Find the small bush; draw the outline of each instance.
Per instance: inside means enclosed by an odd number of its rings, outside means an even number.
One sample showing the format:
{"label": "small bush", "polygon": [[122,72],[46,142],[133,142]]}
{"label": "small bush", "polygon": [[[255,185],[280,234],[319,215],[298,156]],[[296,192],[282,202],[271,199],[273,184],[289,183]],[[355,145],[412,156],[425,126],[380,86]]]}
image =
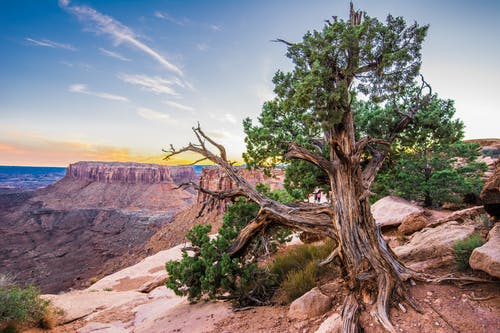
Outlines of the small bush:
{"label": "small bush", "polygon": [[48,317],[50,316],[49,309],[49,302],[40,298],[39,290],[33,286],[23,287],[16,285],[7,277],[1,277],[2,283],[0,286],[0,332],[14,332],[18,331],[20,327],[29,327],[40,326],[47,327],[52,324]]}
{"label": "small bush", "polygon": [[333,241],[329,240],[322,245],[317,246],[311,245],[301,245],[291,249],[284,253],[276,256],[273,263],[270,268],[271,273],[276,275],[278,281],[283,281],[289,272],[294,270],[296,271],[305,269],[308,263],[315,260],[323,260],[333,251],[334,245]]}
{"label": "small bush", "polygon": [[322,245],[317,246],[311,245],[301,245],[291,249],[287,252],[276,256],[274,261],[270,267],[270,271],[276,278],[284,295],[285,301],[290,302],[299,297],[314,287],[319,276],[324,272],[324,268],[319,266],[319,262],[325,259],[330,254],[334,247],[334,241],[328,240]]}
{"label": "small bush", "polygon": [[480,223],[483,227],[487,229],[491,229],[493,227],[494,223],[494,221],[487,215],[489,214],[481,214],[477,216],[473,219],[478,223]]}
{"label": "small bush", "polygon": [[456,264],[459,270],[466,270],[469,266],[469,259],[474,249],[483,245],[485,241],[479,234],[475,233],[465,239],[456,241],[453,247],[453,252]]}
{"label": "small bush", "polygon": [[289,272],[286,277],[283,281],[280,286],[281,289],[284,293],[287,302],[289,303],[298,298],[313,288],[316,284],[316,279],[320,270],[317,260],[308,263],[304,269],[298,270],[294,270]]}

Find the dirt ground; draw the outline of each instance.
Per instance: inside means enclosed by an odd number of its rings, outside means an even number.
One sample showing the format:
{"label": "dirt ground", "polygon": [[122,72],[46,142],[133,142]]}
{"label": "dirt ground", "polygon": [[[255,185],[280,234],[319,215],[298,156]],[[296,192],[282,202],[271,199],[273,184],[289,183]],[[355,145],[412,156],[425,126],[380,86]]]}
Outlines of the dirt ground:
{"label": "dirt ground", "polygon": [[[418,313],[405,304],[406,314],[399,308],[392,308],[390,314],[391,319],[396,329],[400,332],[439,333],[457,332],[464,333],[493,333],[500,332],[500,289],[498,283],[459,286],[451,284],[437,285],[416,283],[418,284],[410,288],[411,294],[421,308],[424,313]],[[343,297],[335,297],[332,310],[323,316],[312,318],[306,321],[291,320],[287,318],[288,306],[274,306],[258,307],[238,312],[233,312],[227,317],[215,324],[214,333],[260,332],[276,333],[281,332],[296,332],[305,333],[314,332],[324,320],[334,313],[339,313]],[[365,333],[385,333],[381,326],[368,313],[363,313],[361,317],[361,323]]]}

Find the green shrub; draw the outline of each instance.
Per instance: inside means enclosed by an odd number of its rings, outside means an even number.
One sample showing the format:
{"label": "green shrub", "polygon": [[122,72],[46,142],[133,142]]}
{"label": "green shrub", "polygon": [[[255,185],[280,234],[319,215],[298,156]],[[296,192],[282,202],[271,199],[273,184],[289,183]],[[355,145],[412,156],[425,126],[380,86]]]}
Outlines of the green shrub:
{"label": "green shrub", "polygon": [[194,301],[204,298],[231,298],[238,306],[259,305],[265,304],[273,294],[277,285],[267,269],[258,267],[254,260],[261,251],[263,242],[272,249],[273,240],[269,239],[264,241],[257,236],[248,247],[248,251],[237,257],[231,258],[227,253],[228,248],[236,238],[239,232],[249,221],[255,217],[259,209],[258,205],[245,199],[241,198],[228,207],[223,219],[223,225],[218,231],[218,235],[211,240],[208,234],[212,226],[197,225],[188,231],[186,237],[192,246],[192,251],[184,252],[180,261],[170,261],[165,264],[168,275],[166,286],[171,289],[178,295],[187,295],[189,300]]}
{"label": "green shrub", "polygon": [[313,245],[301,245],[291,249],[287,252],[276,256],[273,263],[270,266],[270,271],[275,277],[277,282],[280,283],[280,288],[284,295],[285,301],[290,302],[299,297],[314,287],[319,276],[324,272],[325,268],[319,266],[319,262],[325,259],[330,254],[334,247],[334,241],[328,240],[325,244],[317,246]]}
{"label": "green shrub", "polygon": [[453,247],[453,251],[455,262],[457,266],[460,270],[466,270],[469,266],[469,259],[474,249],[483,245],[485,241],[479,234],[475,233],[465,239],[456,241]]}
{"label": "green shrub", "polygon": [[273,263],[270,268],[271,273],[275,275],[278,281],[283,281],[289,272],[301,270],[305,269],[309,262],[316,260],[317,261],[323,260],[330,254],[333,249],[334,245],[333,241],[329,240],[325,244],[317,246],[311,245],[301,245],[293,248],[284,253],[280,254],[276,256]]}
{"label": "green shrub", "polygon": [[0,285],[0,328],[3,327],[2,332],[15,332],[15,329],[19,326],[31,327],[40,325],[48,312],[49,302],[40,298],[39,290],[33,286],[29,286],[24,288],[13,284]]}
{"label": "green shrub", "polygon": [[316,280],[319,274],[320,268],[318,261],[310,261],[303,269],[290,271],[280,285],[281,290],[283,291],[287,301],[289,303],[298,298],[313,288],[316,284]]}

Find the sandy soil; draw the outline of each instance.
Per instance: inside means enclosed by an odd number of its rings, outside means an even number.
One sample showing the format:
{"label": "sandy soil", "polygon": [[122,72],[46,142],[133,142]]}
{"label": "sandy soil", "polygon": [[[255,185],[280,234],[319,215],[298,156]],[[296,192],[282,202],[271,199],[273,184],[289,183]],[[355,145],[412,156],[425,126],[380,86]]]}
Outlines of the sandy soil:
{"label": "sandy soil", "polygon": [[[423,313],[419,313],[405,305],[406,314],[400,309],[393,308],[390,313],[391,319],[396,328],[400,332],[439,333],[458,332],[491,333],[500,332],[500,289],[497,284],[478,284],[465,286],[418,284],[410,289],[412,295],[417,301]],[[259,307],[239,312],[233,312],[227,317],[215,324],[215,328],[212,332],[222,333],[237,332],[298,332],[305,333],[314,332],[325,319],[332,314],[340,312],[341,304],[343,298],[338,295],[330,295],[335,297],[333,309],[325,315],[305,321],[289,320],[286,315],[288,310],[288,306],[275,306]],[[361,322],[366,333],[385,333],[381,326],[367,313],[362,313]]]}

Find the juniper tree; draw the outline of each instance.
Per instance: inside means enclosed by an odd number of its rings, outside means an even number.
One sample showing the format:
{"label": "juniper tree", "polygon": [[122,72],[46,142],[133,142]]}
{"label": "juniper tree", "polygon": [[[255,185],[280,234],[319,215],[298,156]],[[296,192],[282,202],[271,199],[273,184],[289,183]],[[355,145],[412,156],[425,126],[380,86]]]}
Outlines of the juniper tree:
{"label": "juniper tree", "polygon": [[[199,125],[193,128],[197,141],[179,149],[171,147],[166,158],[188,151],[198,153],[220,166],[237,187],[219,192],[199,188],[219,200],[242,195],[260,206],[258,213],[239,233],[235,240],[227,249],[228,256],[237,256],[244,251],[246,244],[263,229],[276,224],[326,236],[335,240],[337,246],[323,264],[337,260],[343,268],[345,282],[349,290],[341,311],[343,321],[342,332],[357,332],[360,310],[364,308],[370,311],[387,331],[396,332],[388,316],[389,306],[395,302],[407,302],[414,305],[406,289],[405,281],[411,278],[425,280],[425,277],[405,267],[398,259],[383,239],[370,211],[370,188],[392,145],[419,111],[429,103],[431,96],[430,87],[419,75],[421,60],[421,46],[428,28],[415,23],[408,25],[403,18],[388,15],[385,23],[354,9],[352,3],[347,21],[334,17],[326,23],[321,31],[308,32],[299,43],[277,40],[287,46],[287,56],[294,64],[291,72],[278,71],[274,77],[276,98],[265,103],[257,124],[245,120],[247,152],[243,158],[254,167],[271,167],[276,164],[297,160],[314,165],[319,169],[318,176],[326,180],[332,195],[331,204],[294,206],[280,203],[257,191],[241,176],[228,158],[225,148],[207,135]],[[357,136],[353,110],[354,99],[358,94],[380,105],[390,105],[398,114],[382,137]]]}

